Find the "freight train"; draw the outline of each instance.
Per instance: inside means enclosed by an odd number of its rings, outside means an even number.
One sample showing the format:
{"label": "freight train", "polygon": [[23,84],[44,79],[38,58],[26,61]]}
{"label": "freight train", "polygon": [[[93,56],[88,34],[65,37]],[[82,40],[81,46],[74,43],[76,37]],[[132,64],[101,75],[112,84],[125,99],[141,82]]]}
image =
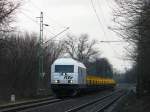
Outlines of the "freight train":
{"label": "freight train", "polygon": [[101,76],[91,74],[87,74],[87,69],[84,64],[71,58],[60,58],[56,60],[55,60],[51,67],[51,88],[54,94],[58,96],[74,96],[81,92],[82,91],[90,91],[97,90],[103,88],[111,88],[115,87],[116,83],[112,78],[105,77],[100,75]]}

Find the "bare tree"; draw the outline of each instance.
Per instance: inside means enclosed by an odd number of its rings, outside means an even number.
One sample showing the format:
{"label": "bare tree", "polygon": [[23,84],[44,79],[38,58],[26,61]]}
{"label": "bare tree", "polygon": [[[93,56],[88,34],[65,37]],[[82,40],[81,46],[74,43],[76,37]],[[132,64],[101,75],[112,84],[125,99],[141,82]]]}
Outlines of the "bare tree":
{"label": "bare tree", "polygon": [[81,35],[79,38],[72,36],[68,36],[68,38],[65,42],[66,44],[66,48],[67,54],[68,52],[71,57],[80,61],[85,62],[87,61],[96,55],[100,54],[99,53],[99,51],[94,48],[96,44],[96,41],[95,40],[89,41],[88,35],[84,34],[85,35]]}
{"label": "bare tree", "polygon": [[122,38],[136,46],[134,50],[130,51],[130,55],[131,55],[133,60],[134,58],[137,64],[137,91],[139,96],[142,96],[142,94],[149,93],[150,91],[150,89],[148,88],[150,84],[150,78],[149,65],[150,67],[149,61],[150,61],[148,57],[150,56],[150,47],[149,45],[150,41],[149,37],[150,33],[150,23],[149,25],[150,17],[150,7],[149,9],[150,4],[149,0],[116,0],[117,6],[118,4],[118,9],[116,10],[114,10],[114,20],[117,24],[116,28],[113,29],[116,33],[120,35],[121,37]]}
{"label": "bare tree", "polygon": [[[38,57],[38,36],[34,34],[30,34],[26,33],[27,34],[18,35],[10,34],[9,37],[4,38],[0,39],[0,69],[1,67],[0,74],[0,99],[4,99],[9,98],[10,94],[15,93],[17,97],[30,97],[34,95],[36,95],[38,84]],[[54,60],[64,53],[64,48],[61,46],[64,46],[64,43],[62,42],[57,43],[53,41],[52,41],[46,45],[48,46],[43,48],[44,66],[44,72],[46,73],[44,77],[43,78],[43,86],[47,93],[48,93],[49,89],[50,75],[50,67]]]}
{"label": "bare tree", "polygon": [[98,75],[104,77],[111,77],[112,79],[113,75],[113,71],[112,66],[106,58],[102,58],[96,57],[98,58],[94,58],[96,59],[92,61],[87,63],[86,65],[87,67],[87,73],[91,75]]}
{"label": "bare tree", "polygon": [[21,3],[20,1],[14,0],[16,1],[12,0],[0,0],[0,31],[3,32],[7,32],[12,30],[12,27],[10,27],[10,22],[11,24],[14,20],[15,16],[14,16],[18,8],[20,7]]}

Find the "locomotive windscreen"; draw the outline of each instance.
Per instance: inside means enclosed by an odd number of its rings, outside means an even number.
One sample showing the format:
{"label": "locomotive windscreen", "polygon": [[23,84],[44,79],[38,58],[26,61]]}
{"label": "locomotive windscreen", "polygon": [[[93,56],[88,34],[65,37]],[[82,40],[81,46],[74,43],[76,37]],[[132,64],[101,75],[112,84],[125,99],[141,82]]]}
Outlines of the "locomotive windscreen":
{"label": "locomotive windscreen", "polygon": [[55,65],[55,72],[69,73],[73,73],[74,71],[74,65]]}

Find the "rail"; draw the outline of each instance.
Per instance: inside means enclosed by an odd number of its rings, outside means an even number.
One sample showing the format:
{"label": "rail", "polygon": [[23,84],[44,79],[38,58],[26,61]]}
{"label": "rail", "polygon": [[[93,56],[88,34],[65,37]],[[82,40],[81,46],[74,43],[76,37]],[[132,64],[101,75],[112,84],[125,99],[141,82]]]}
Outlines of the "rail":
{"label": "rail", "polygon": [[[97,107],[95,107],[99,109],[96,109],[96,112],[99,112],[107,108],[121,97],[125,94],[125,92],[121,90],[118,91],[116,91],[107,95],[100,98],[86,103],[79,106],[73,108],[66,111],[64,112],[76,112],[88,107],[89,106],[90,106],[98,102],[100,103],[98,104],[105,103],[105,105]],[[107,98],[111,99],[113,100],[106,100]],[[112,97],[116,96],[115,97],[115,98]]]}

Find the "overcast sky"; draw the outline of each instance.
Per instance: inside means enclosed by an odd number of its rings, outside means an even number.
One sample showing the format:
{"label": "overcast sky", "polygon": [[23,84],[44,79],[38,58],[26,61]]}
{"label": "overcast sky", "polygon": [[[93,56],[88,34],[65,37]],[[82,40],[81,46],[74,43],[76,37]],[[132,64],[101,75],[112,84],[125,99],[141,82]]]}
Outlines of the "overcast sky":
{"label": "overcast sky", "polygon": [[[113,25],[114,24],[112,21],[113,16],[112,12],[112,8],[115,8],[115,3],[111,0],[93,0],[94,6],[98,15],[99,19],[100,18],[99,22],[91,3],[91,0],[24,0],[23,4],[20,11],[18,13],[17,19],[17,23],[18,31],[40,32],[39,31],[39,27],[38,23],[39,21],[36,17],[40,16],[40,11],[43,11],[44,15],[44,23],[51,25],[49,27],[45,27],[44,31],[44,35],[45,39],[51,38],[53,35],[58,33],[65,29],[66,27],[70,27],[71,28],[59,37],[57,38],[64,38],[67,33],[73,34],[77,36],[81,34],[86,33],[89,35],[90,39],[95,39],[99,41],[103,41],[120,40],[121,38],[119,37],[113,32],[108,29],[108,27]],[[99,43],[98,47],[102,53],[102,56],[107,57],[117,70],[122,71],[126,68],[130,68],[130,64],[131,65],[129,61],[122,60],[122,59],[125,55],[125,51],[124,47],[125,47],[129,44],[123,43]]]}

